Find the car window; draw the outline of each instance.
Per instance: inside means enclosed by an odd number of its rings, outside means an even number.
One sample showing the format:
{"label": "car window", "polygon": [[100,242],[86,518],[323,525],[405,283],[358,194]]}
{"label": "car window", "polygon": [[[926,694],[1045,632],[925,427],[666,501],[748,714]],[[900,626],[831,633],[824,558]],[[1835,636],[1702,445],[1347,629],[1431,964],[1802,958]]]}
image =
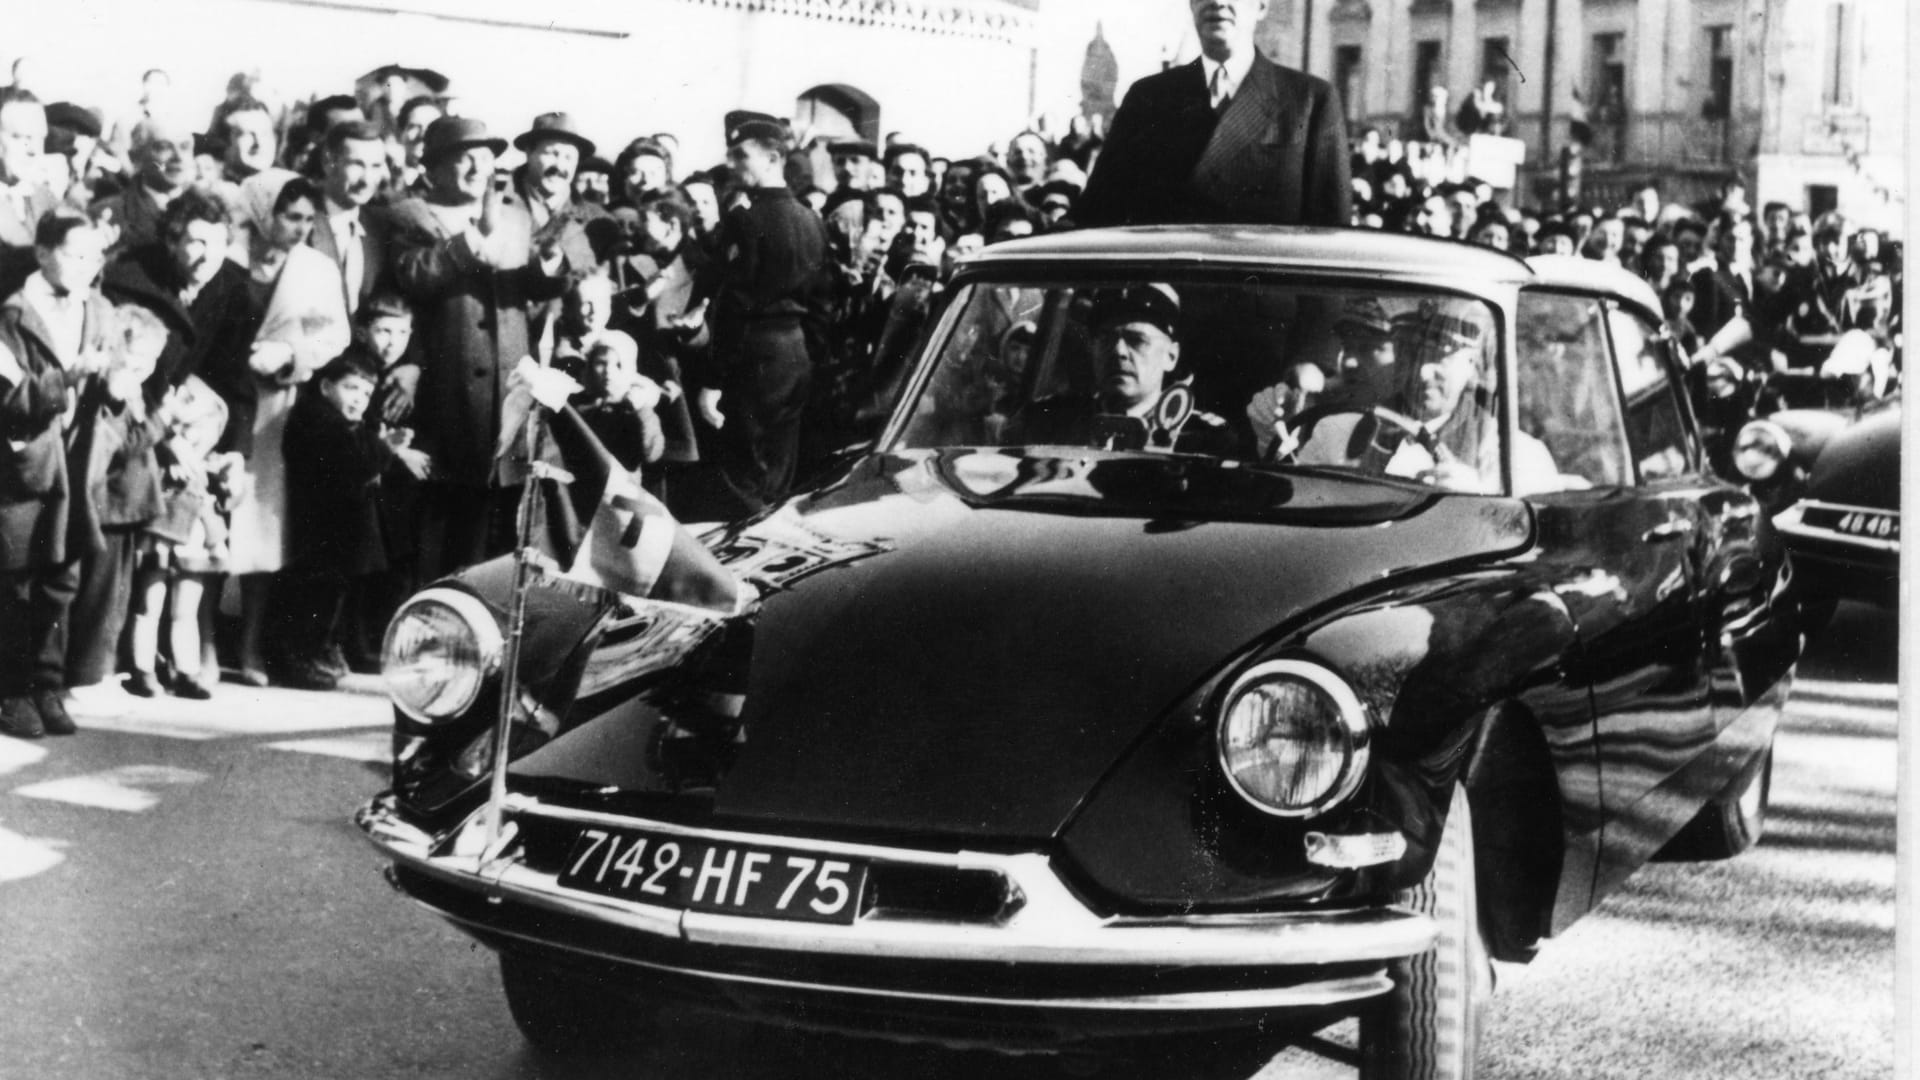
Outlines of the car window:
{"label": "car window", "polygon": [[1542,443],[1558,467],[1560,489],[1596,486],[1616,486],[1632,482],[1606,331],[1605,306],[1594,297],[1531,290],[1523,292],[1517,310],[1517,367],[1520,433]]}
{"label": "car window", "polygon": [[1676,391],[1661,357],[1666,346],[1652,322],[1622,309],[1615,309],[1608,315],[1626,403],[1626,429],[1631,452],[1642,483],[1683,475],[1689,470],[1686,435]]}
{"label": "car window", "polygon": [[1416,480],[1456,490],[1498,492],[1502,481],[1499,417],[1500,321],[1484,301],[1430,292],[1213,274],[1209,275],[1008,282],[974,280],[957,290],[946,333],[937,343],[895,443],[898,449],[1039,446],[1203,455],[1251,462],[1290,463]]}

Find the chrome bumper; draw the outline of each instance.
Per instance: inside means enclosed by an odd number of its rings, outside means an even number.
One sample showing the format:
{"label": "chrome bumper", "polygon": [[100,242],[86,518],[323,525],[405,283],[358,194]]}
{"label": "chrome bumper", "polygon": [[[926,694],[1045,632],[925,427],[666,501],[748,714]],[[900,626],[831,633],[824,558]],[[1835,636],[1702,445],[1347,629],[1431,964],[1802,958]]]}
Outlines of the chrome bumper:
{"label": "chrome bumper", "polygon": [[[1018,1000],[901,992],[890,989],[808,983],[672,968],[696,976],[834,992],[1009,1006],[1158,1011],[1309,1008],[1360,1000],[1389,990],[1386,962],[1426,951],[1437,933],[1429,917],[1396,908],[1371,908],[1336,912],[1204,915],[1162,918],[1106,917],[1091,911],[1072,894],[1041,854],[945,853],[807,840],[804,847],[870,861],[1001,873],[1024,900],[998,921],[971,923],[905,918],[870,911],[848,926],[790,922],[689,911],[611,898],[561,887],[556,875],[530,868],[518,857],[511,829],[497,851],[484,851],[484,813],[477,813],[448,837],[433,837],[404,822],[390,802],[376,799],[354,819],[377,849],[401,868],[485,897],[491,905],[515,905],[698,945],[852,957],[1061,966],[1084,969],[1121,966],[1237,969],[1380,963],[1376,972],[1267,988],[1240,988],[1204,992]],[[512,794],[502,807],[508,823],[528,816],[588,825],[611,825],[770,848],[794,846],[791,839],[696,828],[552,806]],[[606,955],[648,968],[662,965]]]}

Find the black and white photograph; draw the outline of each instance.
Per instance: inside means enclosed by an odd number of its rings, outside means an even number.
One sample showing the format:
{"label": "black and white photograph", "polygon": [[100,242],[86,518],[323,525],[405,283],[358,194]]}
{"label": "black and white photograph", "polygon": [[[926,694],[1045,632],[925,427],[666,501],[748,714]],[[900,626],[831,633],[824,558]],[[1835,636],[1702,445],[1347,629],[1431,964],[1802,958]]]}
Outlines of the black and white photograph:
{"label": "black and white photograph", "polygon": [[0,1080],[1334,1080],[1880,1080],[1918,1070],[1920,749],[1903,727],[1901,536],[1904,344],[1915,42],[1908,0],[0,0]]}

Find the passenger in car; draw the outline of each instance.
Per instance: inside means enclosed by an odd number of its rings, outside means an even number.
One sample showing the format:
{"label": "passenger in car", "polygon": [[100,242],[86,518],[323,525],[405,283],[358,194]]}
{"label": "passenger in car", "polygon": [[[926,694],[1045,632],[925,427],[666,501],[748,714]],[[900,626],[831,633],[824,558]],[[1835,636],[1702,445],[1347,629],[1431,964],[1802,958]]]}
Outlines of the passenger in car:
{"label": "passenger in car", "polygon": [[[1431,301],[1393,318],[1397,389],[1391,400],[1310,418],[1298,436],[1302,444],[1294,459],[1297,463],[1344,466],[1372,474],[1413,478],[1451,490],[1489,493],[1501,490],[1496,373],[1491,369],[1490,326],[1478,313],[1458,305]],[[1525,432],[1517,432],[1514,450],[1515,495],[1559,489],[1559,474],[1545,445]]]}
{"label": "passenger in car", "polygon": [[1151,449],[1238,457],[1241,441],[1221,417],[1195,409],[1190,379],[1168,382],[1180,359],[1180,297],[1169,284],[1151,283],[1101,291],[1095,295],[1088,322],[1093,340],[1094,394],[1061,395],[1036,401],[1012,421],[1013,443],[1078,446],[1115,450]]}

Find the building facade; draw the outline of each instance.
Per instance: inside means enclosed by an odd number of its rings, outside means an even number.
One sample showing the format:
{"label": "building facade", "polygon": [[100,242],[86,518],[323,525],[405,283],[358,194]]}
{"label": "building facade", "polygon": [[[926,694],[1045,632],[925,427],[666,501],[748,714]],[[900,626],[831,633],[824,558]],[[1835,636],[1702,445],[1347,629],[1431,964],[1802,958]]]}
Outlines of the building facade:
{"label": "building facade", "polygon": [[1650,176],[1661,181],[1671,201],[1702,199],[1726,179],[1745,182],[1756,205],[1769,199],[1816,208],[1839,206],[1880,227],[1899,228],[1903,216],[1907,0],[1273,0],[1270,53],[1335,82],[1353,125],[1401,133],[1434,83],[1448,88],[1454,109],[1475,88],[1491,81],[1510,118],[1509,133],[1527,145],[1523,197],[1546,198],[1577,119],[1593,132],[1585,153],[1585,197],[1609,202]]}

